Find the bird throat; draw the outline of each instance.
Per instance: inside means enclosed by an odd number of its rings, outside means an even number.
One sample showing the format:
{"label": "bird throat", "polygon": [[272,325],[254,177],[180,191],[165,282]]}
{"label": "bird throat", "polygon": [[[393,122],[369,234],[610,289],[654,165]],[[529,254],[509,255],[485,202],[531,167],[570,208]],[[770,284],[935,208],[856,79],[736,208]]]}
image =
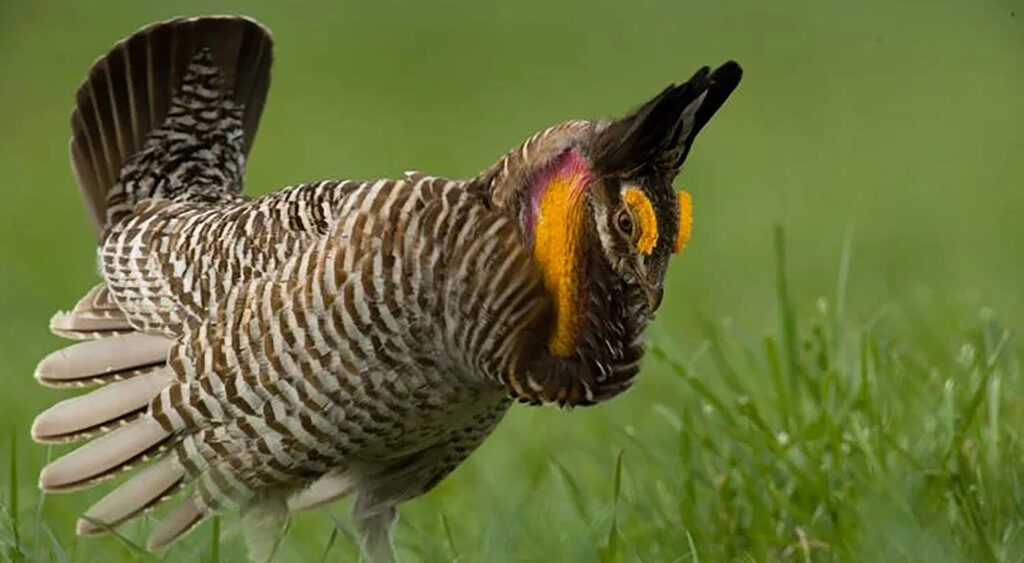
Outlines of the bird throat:
{"label": "bird throat", "polygon": [[583,245],[585,218],[585,194],[591,179],[588,165],[578,151],[570,149],[558,157],[549,169],[541,173],[533,187],[531,215],[535,258],[541,269],[545,286],[555,302],[556,324],[548,344],[552,355],[569,357],[575,349],[580,327],[582,301],[580,295],[583,265]]}

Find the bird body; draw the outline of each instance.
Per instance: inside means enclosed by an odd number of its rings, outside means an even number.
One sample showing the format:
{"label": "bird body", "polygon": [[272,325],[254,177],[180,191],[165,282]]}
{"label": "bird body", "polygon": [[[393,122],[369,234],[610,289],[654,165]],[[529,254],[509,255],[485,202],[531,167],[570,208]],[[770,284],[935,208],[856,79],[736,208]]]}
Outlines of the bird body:
{"label": "bird body", "polygon": [[75,491],[137,466],[141,468],[87,511],[77,528],[80,534],[102,533],[182,491],[183,501],[150,533],[149,548],[163,548],[217,510],[241,509],[253,553],[267,551],[268,527],[280,526],[290,513],[354,494],[353,517],[365,552],[378,561],[392,558],[389,535],[397,504],[429,491],[472,452],[494,428],[514,400],[572,406],[603,402],[629,387],[640,367],[644,329],[660,299],[667,256],[678,242],[680,206],[670,185],[694,136],[739,81],[739,67],[732,62],[709,76],[706,68],[682,87],[671,87],[632,115],[615,122],[572,121],[540,132],[473,179],[455,180],[413,173],[401,179],[326,181],[296,186],[257,198],[242,196],[243,169],[269,85],[270,35],[261,25],[241,17],[175,19],[138,31],[97,62],[80,92],[72,124],[72,163],[97,227],[102,281],[69,312],[56,314],[50,326],[58,334],[84,340],[44,358],[35,375],[51,386],[100,384],[95,391],[57,404],[36,418],[32,435],[43,443],[95,439],[44,468],[39,483],[47,491]]}

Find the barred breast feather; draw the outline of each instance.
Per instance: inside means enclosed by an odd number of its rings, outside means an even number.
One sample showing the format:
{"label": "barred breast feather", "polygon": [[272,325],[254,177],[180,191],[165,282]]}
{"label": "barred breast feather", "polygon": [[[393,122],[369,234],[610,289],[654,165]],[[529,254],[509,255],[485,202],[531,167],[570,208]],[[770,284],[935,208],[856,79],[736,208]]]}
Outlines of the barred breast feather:
{"label": "barred breast feather", "polygon": [[[45,489],[79,488],[149,456],[159,459],[87,512],[82,532],[95,531],[92,519],[116,525],[157,499],[137,496],[140,489],[167,495],[172,487],[194,482],[194,490],[168,522],[176,529],[154,531],[157,546],[220,507],[245,507],[268,491],[298,491],[328,473],[342,474],[361,495],[379,495],[395,502],[427,490],[467,455],[498,421],[509,403],[502,385],[523,342],[531,341],[528,331],[538,331],[550,305],[519,229],[509,218],[493,210],[457,182],[423,176],[413,181],[375,181],[320,192],[346,195],[325,217],[338,217],[318,239],[309,230],[278,249],[259,248],[259,239],[231,235],[231,227],[266,218],[266,202],[215,205],[173,204],[146,206],[123,229],[140,231],[132,238],[112,230],[110,240],[138,240],[141,247],[117,243],[115,250],[162,264],[141,291],[107,267],[111,291],[127,312],[134,325],[156,327],[178,338],[147,388],[157,390],[147,408],[132,421],[48,466],[40,477]],[[198,256],[204,275],[189,283],[187,271],[175,269],[176,257]],[[253,275],[247,264],[264,264],[265,275]],[[277,198],[287,201],[305,188],[298,188]],[[82,471],[82,459],[98,460]],[[278,222],[280,240],[288,222]],[[193,236],[195,232],[221,233],[217,236]]]}
{"label": "barred breast feather", "polygon": [[[342,219],[322,241],[287,261],[276,275],[239,285],[226,296],[224,306],[212,319],[188,330],[188,336],[170,352],[170,364],[178,379],[152,405],[152,416],[167,432],[187,432],[177,455],[196,472],[212,474],[202,490],[216,489],[205,500],[248,498],[256,489],[311,478],[347,462],[372,464],[402,458],[444,441],[450,429],[472,424],[474,402],[487,409],[504,403],[496,384],[510,367],[515,346],[546,310],[543,294],[516,227],[505,218],[490,211],[449,181],[428,179],[417,182],[375,182],[356,192],[341,209]],[[218,452],[203,441],[203,434],[231,437],[211,443],[233,446]]]}

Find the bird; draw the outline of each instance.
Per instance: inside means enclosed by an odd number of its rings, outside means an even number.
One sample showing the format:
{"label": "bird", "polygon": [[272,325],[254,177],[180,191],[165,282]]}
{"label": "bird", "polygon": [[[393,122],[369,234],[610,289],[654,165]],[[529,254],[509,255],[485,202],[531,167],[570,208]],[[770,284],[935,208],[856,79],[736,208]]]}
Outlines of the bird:
{"label": "bird", "polygon": [[264,558],[292,513],[352,497],[351,516],[362,552],[371,561],[394,561],[392,531],[399,504],[427,493],[482,444],[514,402],[568,408],[604,403],[631,387],[641,369],[646,329],[662,300],[668,263],[689,241],[692,225],[690,195],[672,186],[697,135],[737,87],[743,72],[735,61],[700,69],[617,119],[570,120],[535,133],[470,179],[454,179],[412,171],[391,179],[321,181],[298,184],[257,198],[243,194],[244,170],[269,90],[273,40],[268,28],[245,16],[199,16],[156,22],[121,40],[95,62],[78,90],[71,119],[70,159],[77,186],[93,221],[100,281],[71,308],[50,318],[51,332],[76,341],[40,360],[35,379],[49,387],[90,387],[85,393],[57,403],[35,417],[30,433],[38,443],[85,443],[42,468],[38,484],[45,493],[78,491],[115,477],[122,480],[80,516],[75,531],[86,536],[103,534],[165,503],[174,504],[149,531],[146,549],[162,550],[217,513],[238,510],[250,557]]}

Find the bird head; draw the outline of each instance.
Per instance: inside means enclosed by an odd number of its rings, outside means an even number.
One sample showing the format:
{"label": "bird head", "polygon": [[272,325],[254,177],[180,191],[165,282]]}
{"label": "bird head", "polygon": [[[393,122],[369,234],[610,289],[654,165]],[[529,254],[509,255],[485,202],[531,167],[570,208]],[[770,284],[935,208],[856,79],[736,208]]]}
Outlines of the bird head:
{"label": "bird head", "polygon": [[608,121],[571,121],[540,131],[477,178],[495,205],[518,217],[554,305],[554,318],[546,343],[551,359],[528,370],[537,380],[528,382],[520,396],[532,401],[551,401],[567,404],[587,404],[610,398],[628,387],[638,371],[643,352],[643,332],[661,302],[669,259],[685,245],[690,233],[690,195],[674,190],[673,183],[697,134],[739,83],[742,73],[738,64],[730,61],[713,71],[702,67],[685,83],[670,86],[625,117]]}

